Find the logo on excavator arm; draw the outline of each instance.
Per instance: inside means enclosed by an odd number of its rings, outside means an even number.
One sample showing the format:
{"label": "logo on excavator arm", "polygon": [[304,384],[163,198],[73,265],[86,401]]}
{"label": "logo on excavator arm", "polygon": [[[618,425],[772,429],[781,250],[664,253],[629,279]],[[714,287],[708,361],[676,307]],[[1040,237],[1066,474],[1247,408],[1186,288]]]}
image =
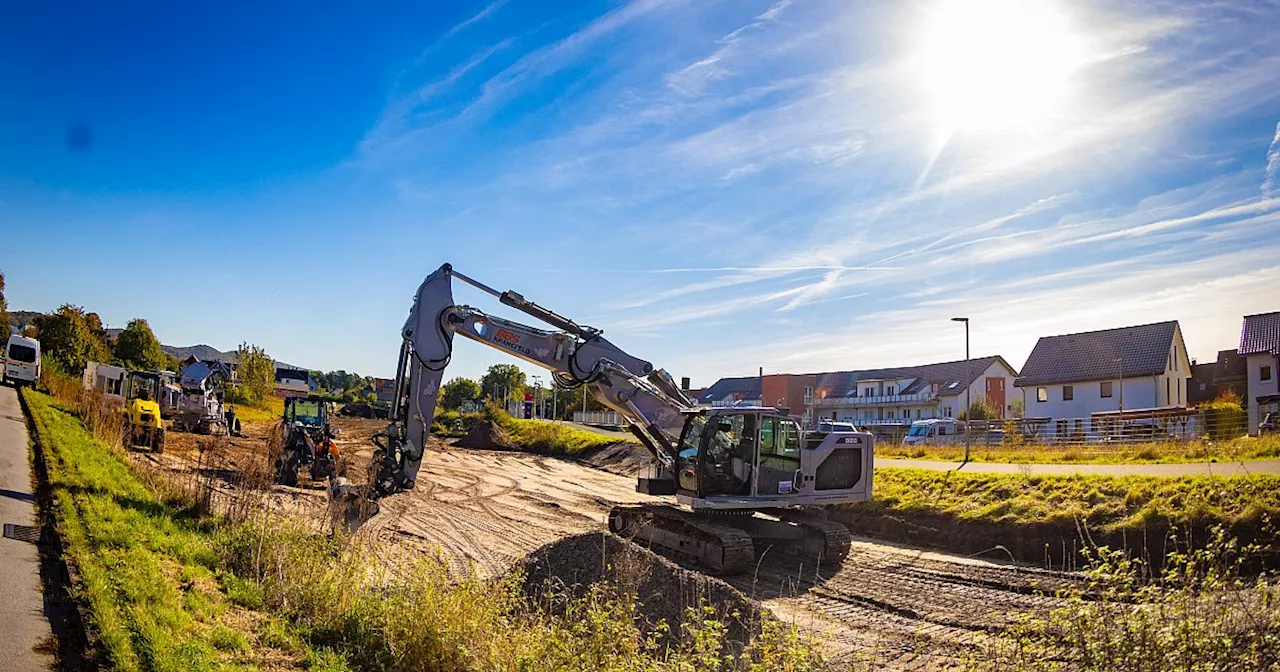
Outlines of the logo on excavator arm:
{"label": "logo on excavator arm", "polygon": [[532,351],[527,347],[519,345],[520,335],[508,329],[503,328],[496,330],[493,341],[511,350],[527,355],[533,355]]}

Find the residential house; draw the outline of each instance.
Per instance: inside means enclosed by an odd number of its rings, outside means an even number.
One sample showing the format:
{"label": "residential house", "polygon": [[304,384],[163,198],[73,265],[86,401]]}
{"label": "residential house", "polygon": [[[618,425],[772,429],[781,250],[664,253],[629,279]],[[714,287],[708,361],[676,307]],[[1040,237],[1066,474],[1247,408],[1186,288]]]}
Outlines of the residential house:
{"label": "residential house", "polygon": [[1103,432],[1102,424],[1091,422],[1093,414],[1184,407],[1187,403],[1187,382],[1191,375],[1191,366],[1179,325],[1175,320],[1152,324],[1040,338],[1014,384],[1020,389],[1025,415],[1030,418],[1047,418],[1053,421],[1047,430],[1049,436],[1082,438]]}
{"label": "residential house", "polygon": [[277,395],[282,397],[305,396],[311,391],[310,376],[307,370],[300,369],[277,365],[275,369],[275,390]]}
{"label": "residential house", "polygon": [[1280,375],[1280,312],[1244,316],[1238,354],[1246,359],[1247,383],[1248,426],[1251,434],[1257,433],[1259,423],[1267,412],[1280,410],[1280,390],[1277,386],[1277,380]]}
{"label": "residential house", "polygon": [[726,406],[759,404],[761,396],[761,379],[758,375],[749,377],[723,378],[719,380],[696,398],[697,402],[705,406]]}
{"label": "residential house", "polygon": [[1240,355],[1238,349],[1218,351],[1213,375],[1214,398],[1230,393],[1234,395],[1244,403],[1248,397],[1248,379],[1247,358]]}
{"label": "residential house", "polygon": [[1189,406],[1195,406],[1213,401],[1218,395],[1217,388],[1214,383],[1214,375],[1218,366],[1217,362],[1200,364],[1192,360],[1192,371],[1187,390],[1187,401]]}
{"label": "residential house", "polygon": [[815,426],[819,420],[838,420],[866,426],[905,430],[916,419],[957,417],[966,409],[966,390],[974,402],[985,399],[999,416],[1013,413],[1012,385],[1017,373],[1001,356],[915,366],[808,374],[770,374],[759,377],[721,379],[696,399],[705,405],[759,404],[787,409],[807,427]]}
{"label": "residential house", "polygon": [[190,390],[209,391],[215,389],[220,384],[233,380],[233,370],[227,363],[221,360],[199,360],[193,357],[189,357],[180,368],[179,383],[184,390]]}
{"label": "residential house", "polygon": [[813,385],[812,422],[827,419],[852,422],[860,426],[881,426],[905,428],[918,419],[957,417],[964,413],[968,402],[986,401],[1000,418],[1013,414],[1012,385],[1018,373],[999,355],[971,359],[914,366],[816,374]]}

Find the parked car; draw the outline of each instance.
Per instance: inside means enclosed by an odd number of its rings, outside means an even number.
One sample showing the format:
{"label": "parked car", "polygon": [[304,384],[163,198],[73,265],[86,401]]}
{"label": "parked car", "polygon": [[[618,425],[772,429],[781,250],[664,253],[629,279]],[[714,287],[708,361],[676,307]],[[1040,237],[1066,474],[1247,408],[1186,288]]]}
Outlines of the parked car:
{"label": "parked car", "polygon": [[1259,436],[1275,433],[1280,433],[1280,413],[1270,411],[1259,425],[1258,430]]}

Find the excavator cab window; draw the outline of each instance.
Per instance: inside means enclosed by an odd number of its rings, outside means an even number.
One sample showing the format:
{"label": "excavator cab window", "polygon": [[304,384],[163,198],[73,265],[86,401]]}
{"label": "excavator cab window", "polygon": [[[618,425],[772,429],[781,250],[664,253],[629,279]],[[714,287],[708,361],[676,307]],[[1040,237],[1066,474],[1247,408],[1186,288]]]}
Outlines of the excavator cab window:
{"label": "excavator cab window", "polygon": [[757,414],[749,413],[744,414],[720,415],[713,418],[714,429],[706,431],[704,442],[703,477],[703,493],[708,496],[735,496],[750,495],[752,470],[755,458],[758,430]]}
{"label": "excavator cab window", "polygon": [[757,493],[761,496],[791,495],[794,491],[794,482],[795,472],[801,467],[800,450],[800,431],[795,422],[789,419],[776,417],[764,417],[762,423],[758,474]]}
{"label": "excavator cab window", "polygon": [[697,492],[698,453],[707,420],[705,416],[699,415],[690,415],[682,434],[678,459],[679,488],[692,492]]}

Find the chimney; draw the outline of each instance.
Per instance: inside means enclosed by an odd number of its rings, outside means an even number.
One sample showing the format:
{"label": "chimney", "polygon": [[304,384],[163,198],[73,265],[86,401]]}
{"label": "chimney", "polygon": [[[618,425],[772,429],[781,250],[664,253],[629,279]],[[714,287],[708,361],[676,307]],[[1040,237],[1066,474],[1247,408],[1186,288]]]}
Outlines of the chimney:
{"label": "chimney", "polygon": [[690,377],[681,377],[680,389],[686,392],[690,390]]}

